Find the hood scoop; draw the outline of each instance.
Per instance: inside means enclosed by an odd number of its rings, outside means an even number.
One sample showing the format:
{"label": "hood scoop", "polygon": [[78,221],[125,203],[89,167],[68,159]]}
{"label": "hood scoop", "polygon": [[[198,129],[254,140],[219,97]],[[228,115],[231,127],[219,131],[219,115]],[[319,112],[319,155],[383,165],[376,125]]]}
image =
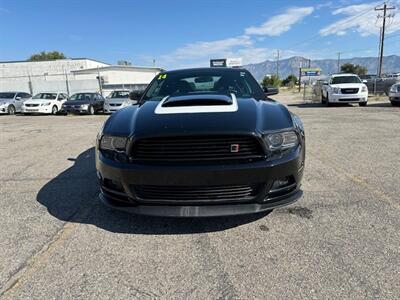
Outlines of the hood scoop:
{"label": "hood scoop", "polygon": [[165,114],[188,113],[203,113],[230,112],[234,112],[238,110],[238,106],[236,97],[233,93],[229,95],[201,95],[169,96],[165,97],[158,105],[155,110],[155,114]]}
{"label": "hood scoop", "polygon": [[226,95],[186,95],[184,96],[176,96],[167,98],[163,103],[163,107],[172,107],[193,106],[198,106],[221,105],[232,105],[232,98]]}

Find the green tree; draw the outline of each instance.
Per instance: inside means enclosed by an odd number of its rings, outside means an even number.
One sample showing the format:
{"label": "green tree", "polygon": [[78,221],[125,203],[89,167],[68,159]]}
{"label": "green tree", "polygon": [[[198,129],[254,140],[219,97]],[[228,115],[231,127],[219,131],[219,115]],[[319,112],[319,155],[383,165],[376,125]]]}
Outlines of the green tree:
{"label": "green tree", "polygon": [[271,75],[273,76],[265,76],[262,81],[261,84],[263,88],[274,86],[272,87],[280,87],[281,83],[280,78],[275,75]]}
{"label": "green tree", "polygon": [[289,75],[282,81],[282,85],[285,86],[294,87],[296,84],[298,80],[298,78],[294,75]]}
{"label": "green tree", "polygon": [[351,73],[359,75],[365,75],[367,72],[367,68],[363,66],[357,64],[357,65],[352,64],[350,63],[346,63],[341,66],[341,72],[344,73]]}
{"label": "green tree", "polygon": [[46,52],[47,51],[42,51],[42,52],[35,54],[31,55],[28,60],[29,61],[36,61],[53,60],[60,59],[64,59],[67,57],[61,52],[56,51],[52,51]]}

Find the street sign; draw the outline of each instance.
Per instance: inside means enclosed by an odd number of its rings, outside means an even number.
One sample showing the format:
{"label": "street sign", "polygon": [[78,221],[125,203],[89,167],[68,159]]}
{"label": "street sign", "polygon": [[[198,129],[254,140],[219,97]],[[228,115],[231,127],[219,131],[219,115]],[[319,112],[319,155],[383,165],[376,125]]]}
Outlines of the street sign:
{"label": "street sign", "polygon": [[301,76],[319,76],[321,73],[321,69],[317,68],[302,68],[300,69],[301,71]]}
{"label": "street sign", "polygon": [[225,67],[227,66],[227,62],[226,59],[211,59],[210,62],[210,67]]}

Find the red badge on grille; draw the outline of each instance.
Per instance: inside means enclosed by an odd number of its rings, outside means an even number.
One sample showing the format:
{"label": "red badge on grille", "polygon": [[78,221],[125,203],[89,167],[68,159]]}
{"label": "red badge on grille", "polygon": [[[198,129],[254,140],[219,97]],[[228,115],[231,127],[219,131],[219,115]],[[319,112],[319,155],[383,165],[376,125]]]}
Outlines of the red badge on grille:
{"label": "red badge on grille", "polygon": [[231,144],[230,148],[230,152],[233,153],[238,153],[240,148],[239,145],[240,144]]}

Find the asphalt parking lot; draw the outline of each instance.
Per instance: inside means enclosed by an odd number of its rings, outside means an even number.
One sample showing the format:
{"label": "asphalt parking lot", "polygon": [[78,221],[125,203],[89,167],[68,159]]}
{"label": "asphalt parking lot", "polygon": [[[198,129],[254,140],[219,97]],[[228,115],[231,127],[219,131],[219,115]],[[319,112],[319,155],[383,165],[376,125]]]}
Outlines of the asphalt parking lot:
{"label": "asphalt parking lot", "polygon": [[291,110],[301,116],[306,128],[307,144],[307,157],[302,199],[290,206],[261,215],[208,219],[173,219],[142,217],[111,211],[97,201],[98,188],[94,164],[94,139],[106,116],[0,116],[0,246],[0,297],[7,299],[33,298],[37,299],[174,298],[239,298],[243,299],[264,298],[272,299],[291,298],[370,298],[399,299],[400,292],[400,109],[387,103],[372,103],[367,107],[350,106],[328,107],[285,100]]}

